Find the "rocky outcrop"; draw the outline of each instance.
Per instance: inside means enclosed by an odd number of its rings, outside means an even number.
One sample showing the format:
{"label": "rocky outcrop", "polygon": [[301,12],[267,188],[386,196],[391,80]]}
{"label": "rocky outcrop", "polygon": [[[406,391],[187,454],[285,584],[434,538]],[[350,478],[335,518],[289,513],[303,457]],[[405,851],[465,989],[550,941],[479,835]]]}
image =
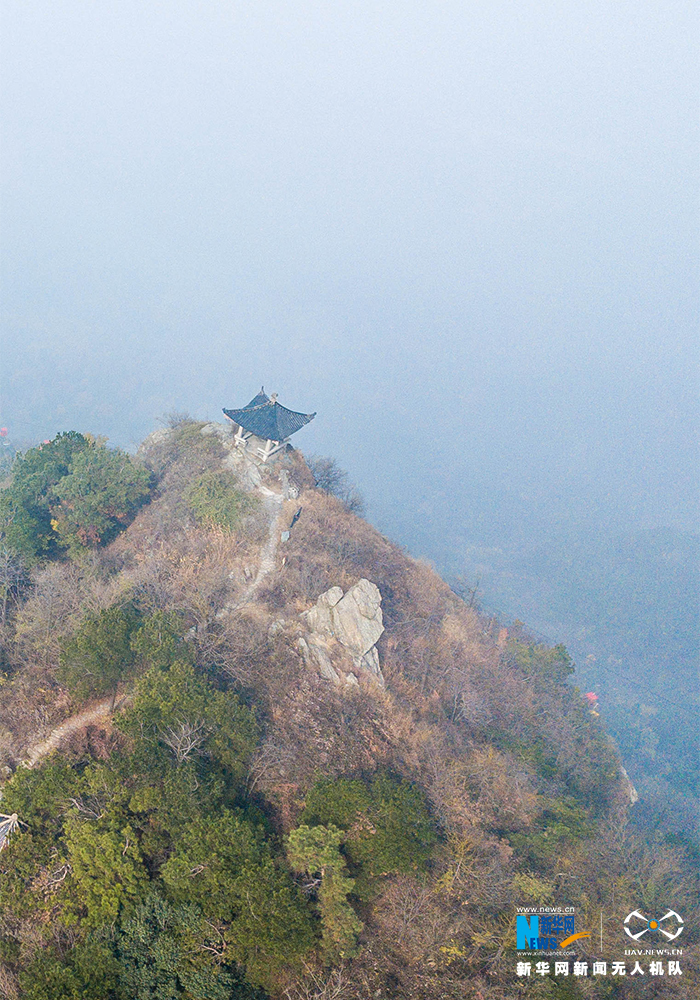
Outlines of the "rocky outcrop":
{"label": "rocky outcrop", "polygon": [[321,676],[335,684],[339,685],[343,683],[341,673],[333,667],[332,656],[333,651],[331,644],[319,636],[311,634],[304,637],[300,637],[298,643],[308,667],[309,666],[316,667]]}
{"label": "rocky outcrop", "polygon": [[[367,579],[362,579],[344,594],[340,587],[332,587],[318,598],[316,605],[301,616],[309,631],[308,635],[299,642],[307,662],[313,660],[322,676],[336,683],[341,683],[341,676],[334,663],[338,659],[346,664],[349,657],[353,669],[370,676],[380,685],[384,685],[376,644],[384,630],[381,607],[381,595],[377,586]],[[342,670],[348,683],[357,683],[357,679],[352,671]]]}
{"label": "rocky outcrop", "polygon": [[253,491],[259,489],[262,483],[262,476],[258,465],[251,456],[236,448],[230,427],[216,422],[212,422],[202,427],[201,433],[206,436],[213,436],[217,437],[227,452],[222,464],[235,474],[241,486],[245,489]]}
{"label": "rocky outcrop", "polygon": [[629,797],[629,804],[634,805],[639,799],[639,795],[625,768],[621,767],[620,769],[626,795]]}

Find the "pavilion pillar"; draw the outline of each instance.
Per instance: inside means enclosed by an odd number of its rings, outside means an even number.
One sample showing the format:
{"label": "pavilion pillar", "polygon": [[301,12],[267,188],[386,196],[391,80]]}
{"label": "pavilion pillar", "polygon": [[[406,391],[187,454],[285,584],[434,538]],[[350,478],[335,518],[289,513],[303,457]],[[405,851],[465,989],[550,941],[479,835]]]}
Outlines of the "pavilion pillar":
{"label": "pavilion pillar", "polygon": [[268,439],[267,438],[264,449],[259,449],[259,453],[264,463],[279,447],[279,442]]}
{"label": "pavilion pillar", "polygon": [[234,444],[238,447],[244,447],[248,439],[252,436],[251,432],[245,431],[243,427],[239,425],[238,429],[234,438]]}

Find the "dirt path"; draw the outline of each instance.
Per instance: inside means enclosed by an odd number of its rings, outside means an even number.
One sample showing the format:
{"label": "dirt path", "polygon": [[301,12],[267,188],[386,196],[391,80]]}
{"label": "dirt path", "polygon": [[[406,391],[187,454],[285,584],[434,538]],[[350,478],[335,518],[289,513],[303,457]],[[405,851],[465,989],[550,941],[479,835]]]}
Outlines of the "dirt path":
{"label": "dirt path", "polygon": [[223,610],[223,614],[237,609],[251,602],[256,596],[262,584],[266,578],[276,567],[276,555],[280,537],[280,525],[283,509],[283,496],[270,490],[262,485],[258,490],[263,496],[263,506],[269,518],[269,526],[267,539],[261,551],[257,574],[251,584],[235,602],[226,605]]}
{"label": "dirt path", "polygon": [[283,496],[261,487],[265,494],[264,503],[270,514],[270,523],[267,540],[261,552],[258,572],[252,585],[253,593],[257,592],[261,583],[276,568],[276,555],[280,537],[280,522],[283,510]]}
{"label": "dirt path", "polygon": [[67,719],[51,732],[47,738],[40,742],[35,744],[28,749],[27,756],[22,762],[25,767],[32,768],[51,752],[59,747],[64,740],[75,732],[96,721],[111,716],[112,712],[112,701],[110,697]]}

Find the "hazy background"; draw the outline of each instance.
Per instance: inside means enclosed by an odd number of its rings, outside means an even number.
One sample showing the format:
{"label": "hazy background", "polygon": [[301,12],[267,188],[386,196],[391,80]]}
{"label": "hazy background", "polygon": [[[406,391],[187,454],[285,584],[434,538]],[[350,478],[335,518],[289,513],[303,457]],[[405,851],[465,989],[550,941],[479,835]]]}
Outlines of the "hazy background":
{"label": "hazy background", "polygon": [[[543,633],[572,642],[598,684],[602,659],[575,637],[610,600],[629,610],[626,592],[640,597],[638,622],[665,600],[676,616],[668,634],[696,624],[687,532],[695,528],[697,467],[698,8],[691,2],[342,2],[86,2],[22,0],[2,11],[2,342],[0,348],[0,420],[15,443],[36,441],[71,428],[106,434],[114,443],[133,448],[168,409],[217,418],[264,387],[291,407],[319,414],[294,440],[304,450],[335,455],[361,487],[376,525],[449,573],[481,582],[484,605],[508,614],[527,613]],[[609,539],[636,538],[621,577]],[[657,670],[641,637],[635,663],[642,679]],[[685,697],[696,689],[693,644],[684,663]],[[581,605],[581,586],[592,591],[592,604]]]}

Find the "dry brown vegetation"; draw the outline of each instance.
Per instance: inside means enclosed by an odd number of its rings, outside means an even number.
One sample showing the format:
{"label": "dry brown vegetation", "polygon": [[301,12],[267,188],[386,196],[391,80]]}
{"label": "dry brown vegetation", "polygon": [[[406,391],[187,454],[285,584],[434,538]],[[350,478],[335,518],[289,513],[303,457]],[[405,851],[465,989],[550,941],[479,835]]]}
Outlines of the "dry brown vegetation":
{"label": "dry brown vegetation", "polygon": [[[521,669],[512,653],[511,641],[529,642],[524,632],[510,634],[463,603],[429,566],[412,559],[332,497],[314,487],[299,452],[286,453],[265,472],[272,484],[283,467],[300,491],[301,516],[278,553],[277,568],[253,602],[234,612],[225,607],[250,583],[268,527],[261,511],[248,515],[237,531],[197,527],[183,504],[183,490],[191,477],[221,464],[224,453],[218,439],[200,435],[201,425],[185,424],[144,450],[143,458],[160,478],[158,493],[122,536],[88,563],[56,562],[35,572],[31,588],[4,635],[6,678],[0,693],[0,763],[14,767],[26,747],[72,709],[55,679],[60,643],[89,611],[136,599],[143,610],[172,609],[182,613],[199,667],[237,690],[256,711],[264,733],[249,770],[248,790],[282,835],[297,822],[307,791],[320,776],[354,778],[388,770],[422,788],[441,834],[428,874],[387,878],[378,897],[363,904],[364,948],[354,962],[333,971],[312,968],[278,994],[292,1000],[315,997],[479,998],[489,1000],[521,995],[513,974],[514,903],[531,904],[538,895],[577,906],[588,926],[602,907],[611,909],[612,884],[618,897],[615,912],[638,905],[639,885],[659,900],[684,866],[679,852],[666,848],[653,853],[631,841],[625,831],[626,790],[616,753],[572,686]],[[358,688],[337,688],[306,667],[299,649],[300,615],[333,585],[347,589],[364,577],[380,587],[385,630],[378,647],[386,689],[364,678]],[[105,729],[90,728],[72,738],[64,753],[71,760],[108,756],[116,736]],[[0,992],[12,997],[13,982],[0,970]],[[671,984],[664,996],[690,996]],[[676,884],[674,900],[690,895]]]}

